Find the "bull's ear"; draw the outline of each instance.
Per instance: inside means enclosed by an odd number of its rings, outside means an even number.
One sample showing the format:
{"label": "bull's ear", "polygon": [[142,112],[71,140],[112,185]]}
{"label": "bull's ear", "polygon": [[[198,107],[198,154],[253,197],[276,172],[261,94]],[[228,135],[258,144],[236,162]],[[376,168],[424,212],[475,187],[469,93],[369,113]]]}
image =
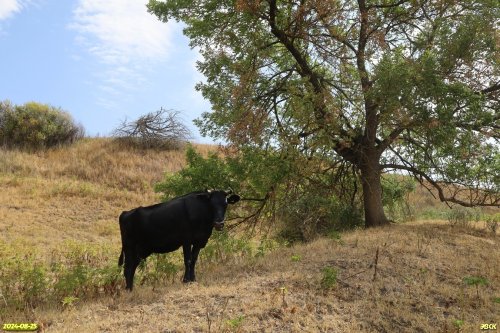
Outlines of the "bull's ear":
{"label": "bull's ear", "polygon": [[232,195],[227,198],[227,203],[229,204],[233,204],[239,201],[240,200],[240,196],[239,196],[235,194]]}

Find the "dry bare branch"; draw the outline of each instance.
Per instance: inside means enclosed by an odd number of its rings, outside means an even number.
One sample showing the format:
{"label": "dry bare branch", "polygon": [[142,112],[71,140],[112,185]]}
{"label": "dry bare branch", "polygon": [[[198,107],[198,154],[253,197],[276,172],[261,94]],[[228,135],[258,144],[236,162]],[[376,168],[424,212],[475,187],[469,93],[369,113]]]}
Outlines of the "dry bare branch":
{"label": "dry bare branch", "polygon": [[127,141],[131,143],[136,144],[143,148],[150,148],[173,149],[180,147],[186,141],[191,138],[191,134],[188,128],[180,119],[180,112],[175,110],[169,110],[161,108],[160,110],[148,113],[140,117],[137,120],[128,122],[126,118],[113,132],[113,136],[121,140]]}

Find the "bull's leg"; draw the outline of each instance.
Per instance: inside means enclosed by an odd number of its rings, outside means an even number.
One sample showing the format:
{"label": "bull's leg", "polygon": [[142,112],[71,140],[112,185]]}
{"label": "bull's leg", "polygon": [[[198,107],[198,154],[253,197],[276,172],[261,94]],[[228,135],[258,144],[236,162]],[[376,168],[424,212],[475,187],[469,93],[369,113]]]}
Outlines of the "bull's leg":
{"label": "bull's leg", "polygon": [[135,251],[127,251],[129,252],[125,252],[125,257],[124,274],[126,281],[126,288],[130,291],[132,291],[133,287],[133,280],[136,269],[140,261],[140,259]]}
{"label": "bull's leg", "polygon": [[201,248],[199,246],[193,245],[192,250],[191,260],[190,275],[189,277],[190,281],[195,281],[195,265]]}
{"label": "bull's leg", "polygon": [[190,272],[191,268],[192,256],[191,246],[192,245],[188,244],[187,245],[183,245],[183,252],[185,269],[185,273],[183,278],[183,282],[185,283],[190,282]]}

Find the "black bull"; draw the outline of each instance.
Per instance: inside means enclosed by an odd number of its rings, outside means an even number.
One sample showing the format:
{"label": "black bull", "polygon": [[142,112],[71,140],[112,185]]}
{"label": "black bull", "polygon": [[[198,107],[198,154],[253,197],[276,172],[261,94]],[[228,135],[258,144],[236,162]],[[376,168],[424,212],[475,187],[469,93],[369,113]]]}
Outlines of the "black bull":
{"label": "black bull", "polygon": [[228,204],[234,204],[240,200],[240,196],[222,191],[200,191],[190,193],[167,202],[145,207],[139,207],[122,213],[119,218],[122,243],[122,251],[119,258],[119,265],[123,265],[123,259],[125,259],[124,275],[126,280],[126,288],[132,290],[135,271],[141,260],[146,258],[153,253],[165,253],[174,251],[182,246],[183,250],[185,269],[183,282],[195,281],[195,265],[200,249],[205,247],[214,227],[218,230],[223,230],[225,213]]}

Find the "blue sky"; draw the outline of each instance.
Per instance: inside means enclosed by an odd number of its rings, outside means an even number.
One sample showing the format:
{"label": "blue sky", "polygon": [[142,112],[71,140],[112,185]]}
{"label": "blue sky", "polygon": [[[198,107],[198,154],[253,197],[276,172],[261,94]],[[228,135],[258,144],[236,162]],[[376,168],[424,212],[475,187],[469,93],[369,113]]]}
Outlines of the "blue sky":
{"label": "blue sky", "polygon": [[181,111],[183,121],[192,129],[194,142],[212,142],[210,138],[202,138],[191,120],[200,116],[202,112],[210,110],[210,105],[193,87],[204,78],[196,70],[197,51],[189,49],[188,40],[182,34],[182,26],[172,21],[167,24],[160,22],[146,11],[147,0],[73,0],[67,1],[45,0],[0,0],[0,100],[9,100],[15,104],[22,104],[29,101],[47,103],[61,108],[72,114],[76,122],[83,124],[88,135],[108,135],[125,118],[131,120],[162,107]]}

